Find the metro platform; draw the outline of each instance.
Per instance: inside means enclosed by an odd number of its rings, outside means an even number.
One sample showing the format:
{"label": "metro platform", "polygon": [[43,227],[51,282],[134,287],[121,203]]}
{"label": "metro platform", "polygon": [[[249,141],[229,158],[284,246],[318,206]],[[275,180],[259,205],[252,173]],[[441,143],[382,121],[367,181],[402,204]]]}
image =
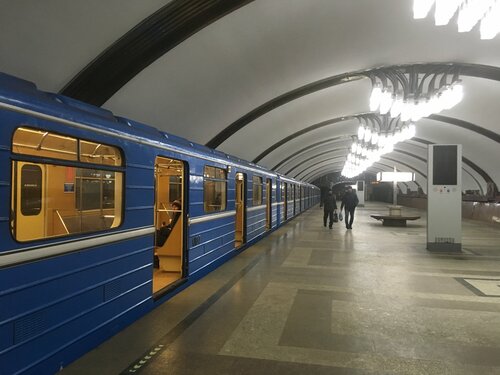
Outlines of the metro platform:
{"label": "metro platform", "polygon": [[387,204],[368,202],[366,206],[357,209],[352,230],[346,230],[343,222],[336,223],[332,230],[322,226],[322,210],[317,205],[243,252],[63,370],[63,374],[256,374],[452,374],[457,375],[500,374],[500,226],[471,220],[463,220],[462,253],[431,253],[426,250],[426,212],[404,207],[405,213],[423,217],[403,227],[383,227],[369,215],[384,210]]}

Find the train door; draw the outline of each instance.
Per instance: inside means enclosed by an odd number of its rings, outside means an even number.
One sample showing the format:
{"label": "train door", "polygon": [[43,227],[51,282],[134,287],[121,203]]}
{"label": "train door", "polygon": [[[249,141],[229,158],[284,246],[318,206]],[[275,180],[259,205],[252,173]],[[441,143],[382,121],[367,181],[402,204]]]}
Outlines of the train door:
{"label": "train door", "polygon": [[246,242],[245,223],[246,201],[246,178],[245,174],[238,172],[240,173],[236,173],[235,180],[235,208],[236,212],[235,225],[235,248],[239,247]]}
{"label": "train door", "polygon": [[284,204],[283,205],[283,222],[287,220],[288,214],[288,185],[287,183],[283,183],[282,186],[282,200]]}
{"label": "train door", "polygon": [[272,183],[271,179],[267,179],[266,182],[266,228],[267,230],[271,229],[272,225]]}
{"label": "train door", "polygon": [[184,210],[186,194],[185,173],[186,169],[183,161],[158,156],[155,161],[155,225],[156,231],[155,235],[153,281],[153,293],[156,293],[185,277],[185,229],[185,214]]}
{"label": "train door", "polygon": [[300,189],[301,195],[300,202],[301,207],[300,211],[303,212],[301,211],[305,210],[306,203],[305,196],[305,188],[301,186]]}
{"label": "train door", "polygon": [[15,238],[20,241],[25,241],[37,238],[44,238],[46,234],[45,231],[45,199],[44,195],[46,179],[46,173],[43,165],[21,162],[19,161],[14,163],[14,177],[16,180],[16,196],[12,199],[16,202],[15,213],[16,222],[15,233]]}
{"label": "train door", "polygon": [[298,197],[299,203],[299,213],[302,212],[303,208],[302,202],[303,196],[303,190],[301,186],[299,186],[297,187],[299,198]]}

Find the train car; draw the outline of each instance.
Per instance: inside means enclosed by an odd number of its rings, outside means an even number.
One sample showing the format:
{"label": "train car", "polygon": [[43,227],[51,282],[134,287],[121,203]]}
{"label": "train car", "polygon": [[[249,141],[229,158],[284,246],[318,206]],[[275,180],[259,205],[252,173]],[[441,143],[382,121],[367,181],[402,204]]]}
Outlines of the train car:
{"label": "train car", "polygon": [[319,202],[319,190],[314,186],[296,181],[256,165],[134,121],[114,116],[111,112],[58,95],[39,91],[34,84],[5,74],[0,75],[0,374],[35,374],[54,373],[244,249],[301,212]]}

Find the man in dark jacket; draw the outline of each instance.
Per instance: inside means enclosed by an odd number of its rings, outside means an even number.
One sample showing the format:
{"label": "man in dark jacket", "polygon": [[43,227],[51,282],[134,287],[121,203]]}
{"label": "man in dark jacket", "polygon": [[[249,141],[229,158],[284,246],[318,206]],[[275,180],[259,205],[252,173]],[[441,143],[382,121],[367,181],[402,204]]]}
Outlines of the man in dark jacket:
{"label": "man in dark jacket", "polygon": [[178,220],[181,214],[181,205],[180,201],[176,200],[171,203],[171,205],[173,214],[171,220],[169,224],[163,223],[162,224],[161,228],[156,231],[156,247],[162,247],[165,243],[174,227]]}
{"label": "man in dark jacket", "polygon": [[337,208],[337,206],[335,196],[332,191],[330,189],[324,199],[323,205],[324,209],[324,225],[326,228],[327,221],[328,216],[329,218],[329,228],[332,229],[334,212]]}
{"label": "man in dark jacket", "polygon": [[355,209],[359,202],[359,201],[355,192],[353,192],[352,187],[348,186],[346,192],[343,197],[340,210],[342,211],[345,205],[345,224],[347,229],[352,229],[352,225],[354,218],[354,213]]}

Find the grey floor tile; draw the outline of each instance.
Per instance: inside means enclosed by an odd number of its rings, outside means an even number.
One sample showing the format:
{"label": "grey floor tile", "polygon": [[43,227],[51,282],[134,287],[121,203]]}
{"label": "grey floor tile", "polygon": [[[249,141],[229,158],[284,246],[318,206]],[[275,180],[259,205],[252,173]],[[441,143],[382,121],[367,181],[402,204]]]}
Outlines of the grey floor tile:
{"label": "grey floor tile", "polygon": [[346,230],[341,222],[330,230],[322,226],[322,210],[315,208],[303,214],[176,296],[139,321],[64,370],[65,374],[83,374],[94,373],[119,374],[155,344],[164,342],[164,347],[138,373],[145,374],[245,374],[337,374],[341,375],[398,374],[462,375],[479,374],[500,374],[500,298],[479,297],[456,278],[492,278],[500,276],[500,227],[486,226],[469,220],[463,222],[463,245],[466,251],[461,254],[434,254],[426,251],[426,234],[425,213],[420,212],[422,219],[405,228],[387,228],[370,218],[370,213],[386,209],[384,204],[370,204],[357,210],[353,230]]}

